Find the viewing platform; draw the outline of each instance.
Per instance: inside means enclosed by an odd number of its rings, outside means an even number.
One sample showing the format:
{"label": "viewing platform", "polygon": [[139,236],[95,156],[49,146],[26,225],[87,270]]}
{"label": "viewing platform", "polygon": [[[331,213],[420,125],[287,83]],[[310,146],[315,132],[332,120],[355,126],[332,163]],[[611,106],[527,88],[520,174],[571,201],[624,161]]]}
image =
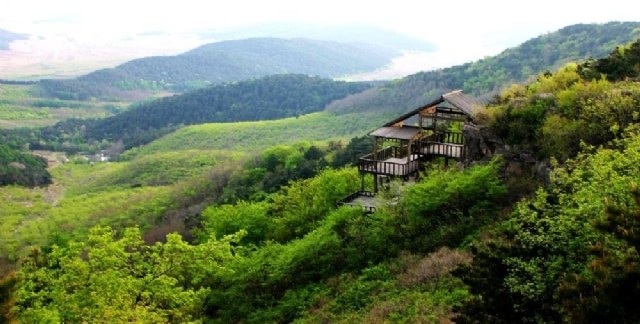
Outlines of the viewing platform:
{"label": "viewing platform", "polygon": [[[473,119],[472,107],[476,104],[471,98],[465,96],[460,89],[445,94],[428,104],[417,108],[383,125],[368,134],[374,138],[372,152],[359,158],[358,169],[362,179],[362,189],[340,200],[335,204],[362,208],[366,212],[375,212],[380,199],[374,199],[380,186],[387,190],[391,179],[396,178],[402,179],[402,186],[416,177],[428,162],[436,158],[444,158],[445,167],[452,160],[460,161],[466,158],[467,149],[464,136],[461,131],[467,123],[471,123]],[[373,191],[366,191],[364,177],[368,174],[373,175]]]}
{"label": "viewing platform", "polygon": [[338,201],[336,204],[338,207],[343,206],[358,207],[363,208],[364,212],[371,213],[375,212],[377,207],[377,202],[375,198],[375,193],[368,191],[357,191]]}

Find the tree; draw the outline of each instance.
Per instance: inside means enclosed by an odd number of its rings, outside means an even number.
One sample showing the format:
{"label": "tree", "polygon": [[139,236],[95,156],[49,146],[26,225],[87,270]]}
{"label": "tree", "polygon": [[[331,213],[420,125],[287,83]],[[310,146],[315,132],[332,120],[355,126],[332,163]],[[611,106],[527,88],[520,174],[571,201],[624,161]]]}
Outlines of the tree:
{"label": "tree", "polygon": [[34,249],[22,263],[18,275],[15,312],[21,321],[34,323],[52,322],[181,322],[198,320],[203,314],[204,299],[208,291],[204,284],[208,279],[224,269],[224,263],[232,258],[230,244],[240,236],[228,236],[219,241],[213,239],[194,247],[185,242],[176,234],[168,234],[166,243],[157,243],[152,246],[145,245],[138,228],[127,228],[120,239],[116,239],[116,233],[108,227],[97,227],[92,229],[86,243],[70,242],[64,246],[53,245],[45,249]]}

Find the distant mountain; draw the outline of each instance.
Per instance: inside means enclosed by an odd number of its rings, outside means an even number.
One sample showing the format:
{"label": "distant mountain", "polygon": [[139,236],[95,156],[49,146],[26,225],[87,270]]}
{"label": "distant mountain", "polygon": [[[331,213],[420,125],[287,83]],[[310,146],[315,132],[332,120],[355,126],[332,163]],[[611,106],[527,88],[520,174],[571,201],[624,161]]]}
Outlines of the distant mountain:
{"label": "distant mountain", "polygon": [[379,46],[397,50],[406,50],[431,52],[437,50],[437,46],[424,40],[401,33],[371,25],[361,24],[337,25],[325,26],[307,23],[295,23],[274,22],[270,23],[263,23],[245,27],[222,31],[214,30],[200,32],[199,35],[206,39],[211,39],[228,40],[261,37],[296,38],[305,38],[331,41],[346,42],[363,42]]}
{"label": "distant mountain", "polygon": [[532,39],[516,47],[508,49],[498,55],[458,66],[432,71],[418,73],[333,103],[327,110],[338,112],[346,112],[381,110],[389,112],[403,112],[432,100],[437,95],[455,89],[463,89],[467,93],[486,99],[499,92],[503,86],[513,83],[522,82],[547,70],[553,70],[571,61],[580,61],[592,57],[596,58],[606,56],[616,45],[624,45],[640,37],[640,22],[613,22],[604,24],[583,24],[573,25]]}
{"label": "distant mountain", "polygon": [[44,130],[44,133],[54,135],[59,132],[72,133],[77,130],[64,129],[69,127],[81,129],[87,140],[105,140],[114,141],[122,139],[127,147],[146,143],[181,124],[187,125],[214,122],[233,122],[277,119],[302,115],[322,110],[330,102],[367,89],[371,86],[365,83],[345,82],[297,74],[268,76],[260,79],[208,87],[183,94],[152,101],[109,118],[93,121],[70,120]]}
{"label": "distant mountain", "polygon": [[254,38],[249,39],[219,42],[205,45],[180,55],[151,57],[133,60],[115,68],[100,70],[72,80],[47,80],[41,82],[41,86],[49,95],[63,99],[76,99],[120,97],[136,91],[155,89],[165,89],[180,92],[210,84],[216,84],[243,80],[275,74],[296,73],[326,77],[334,77],[366,71],[372,71],[385,65],[394,57],[399,56],[399,51],[363,43],[344,43],[303,39]]}
{"label": "distant mountain", "polygon": [[6,30],[0,29],[0,50],[8,50],[9,48],[10,43],[17,40],[27,39],[29,35],[16,33]]}

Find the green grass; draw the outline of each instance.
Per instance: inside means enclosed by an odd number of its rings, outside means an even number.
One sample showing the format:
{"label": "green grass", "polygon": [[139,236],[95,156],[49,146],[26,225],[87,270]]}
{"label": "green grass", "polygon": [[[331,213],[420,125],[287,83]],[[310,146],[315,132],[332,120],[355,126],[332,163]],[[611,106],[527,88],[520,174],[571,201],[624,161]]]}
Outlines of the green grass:
{"label": "green grass", "polygon": [[118,188],[94,193],[88,193],[76,195],[67,195],[60,193],[53,193],[46,189],[29,189],[20,187],[11,186],[0,188],[0,195],[3,201],[3,207],[0,211],[0,257],[14,260],[27,251],[29,246],[39,246],[47,244],[55,237],[79,238],[85,235],[90,227],[100,224],[119,227],[138,225],[147,228],[153,220],[153,214],[162,211],[168,204],[170,187],[146,187],[131,189]]}
{"label": "green grass", "polygon": [[[0,188],[0,197],[2,204],[0,211],[0,257],[15,261],[18,256],[26,253],[28,247],[47,244],[62,238],[82,238],[90,227],[99,224],[106,224],[117,227],[136,225],[149,229],[159,222],[159,217],[176,206],[176,200],[185,195],[186,191],[193,189],[189,182],[199,179],[216,165],[236,163],[244,157],[278,144],[290,144],[301,141],[321,141],[345,139],[360,135],[374,128],[389,117],[370,113],[339,115],[323,112],[283,120],[218,124],[208,124],[186,127],[144,146],[124,153],[122,162],[96,163],[73,162],[57,166],[51,170],[55,183],[49,187],[29,189],[13,186]],[[25,94],[14,88],[16,99]]]}
{"label": "green grass", "polygon": [[59,121],[71,118],[101,118],[109,116],[119,111],[125,110],[130,104],[125,102],[79,101],[50,99],[38,97],[35,93],[35,85],[12,85],[0,84],[0,128],[37,127],[52,125]]}
{"label": "green grass", "polygon": [[176,201],[185,194],[185,190],[193,190],[189,184],[194,179],[198,179],[216,165],[223,163],[234,163],[243,157],[241,153],[220,151],[184,150],[177,152],[168,152],[156,153],[127,161],[91,164],[87,163],[69,163],[58,166],[50,170],[56,183],[45,188],[27,188],[15,186],[0,187],[0,257],[12,262],[28,251],[30,246],[39,246],[67,238],[81,239],[86,235],[89,228],[96,225],[108,225],[118,228],[137,225],[144,229],[150,229],[160,221],[159,217],[176,206]]}
{"label": "green grass", "polygon": [[158,152],[180,151],[189,149],[208,150],[229,150],[251,152],[282,144],[291,144],[302,141],[310,141],[347,140],[355,136],[360,136],[377,127],[389,117],[378,113],[364,113],[337,115],[326,112],[320,112],[302,116],[270,121],[241,122],[237,123],[213,123],[184,127],[149,144],[129,151],[124,155],[129,157],[152,154]]}
{"label": "green grass", "polygon": [[63,179],[71,188],[68,193],[72,194],[99,191],[112,186],[128,187],[135,186],[161,186],[174,184],[180,181],[196,177],[218,164],[236,161],[243,157],[242,153],[216,150],[184,150],[173,152],[161,152],[144,155],[129,161],[105,163],[72,165],[67,164],[54,169],[53,174],[55,179]]}

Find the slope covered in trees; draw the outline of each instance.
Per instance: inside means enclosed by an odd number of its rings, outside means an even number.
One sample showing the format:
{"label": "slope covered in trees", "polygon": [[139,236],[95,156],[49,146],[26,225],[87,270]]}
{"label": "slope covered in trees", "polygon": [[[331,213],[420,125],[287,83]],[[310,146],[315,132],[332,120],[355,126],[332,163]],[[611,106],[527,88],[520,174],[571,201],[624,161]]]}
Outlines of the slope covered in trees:
{"label": "slope covered in trees", "polygon": [[394,57],[398,55],[398,51],[361,43],[343,43],[302,39],[253,38],[242,40],[226,41],[205,45],[177,56],[155,57],[144,58],[131,61],[114,68],[100,70],[72,80],[46,80],[41,82],[41,88],[50,95],[62,99],[78,99],[118,97],[140,90],[158,90],[162,89],[179,92],[210,84],[225,83],[250,79],[275,74],[296,73],[326,77],[335,77],[365,71],[372,71],[385,65]]}
{"label": "slope covered in trees", "polygon": [[107,140],[112,141],[123,139],[127,147],[136,146],[150,140],[144,134],[155,133],[159,130],[182,124],[186,125],[216,122],[233,122],[277,119],[307,114],[321,110],[330,102],[367,89],[369,85],[362,83],[339,82],[321,78],[302,75],[276,75],[260,79],[210,87],[185,94],[156,100],[114,116],[88,124],[84,130],[84,135],[87,140]]}
{"label": "slope covered in trees", "polygon": [[40,157],[16,150],[5,144],[0,144],[0,186],[15,184],[26,186],[39,186],[51,183],[51,175],[46,171],[47,161]]}
{"label": "slope covered in trees", "polygon": [[626,44],[640,37],[640,22],[612,22],[605,24],[583,24],[568,26],[557,31],[534,38],[516,47],[508,49],[498,55],[469,63],[439,70],[418,73],[335,103],[329,110],[338,112],[369,111],[373,109],[385,111],[393,111],[401,113],[432,100],[436,95],[458,89],[464,89],[465,93],[488,98],[499,92],[504,87],[511,83],[522,82],[542,72],[556,69],[571,61],[582,61],[591,57],[598,58],[607,55],[613,47]]}
{"label": "slope covered in trees", "polygon": [[[19,224],[36,230],[60,227],[67,230],[36,241],[43,244],[24,256],[15,274],[0,282],[0,291],[6,296],[0,309],[12,309],[11,315],[24,322],[125,321],[204,321],[216,323],[421,322],[570,323],[639,322],[637,299],[640,295],[639,225],[640,209],[640,96],[638,43],[615,50],[609,57],[579,65],[572,63],[554,73],[541,74],[531,84],[510,86],[475,119],[498,147],[494,152],[503,154],[465,168],[446,167],[435,159],[418,182],[407,186],[391,182],[389,192],[380,192],[376,213],[365,213],[358,208],[336,207],[335,200],[361,187],[356,168],[323,168],[339,157],[335,143],[324,148],[308,144],[274,147],[243,164],[233,160],[231,173],[218,168],[177,188],[156,187],[164,193],[163,203],[153,204],[139,196],[139,207],[104,217],[110,208],[81,216],[85,222],[117,225],[115,230],[100,226],[88,231],[53,207],[60,224],[51,224],[51,217],[37,217]],[[138,212],[150,220],[178,207],[194,216],[190,244],[173,233],[154,245],[144,244],[142,230],[124,228]],[[60,206],[78,203],[81,195],[127,209],[114,198],[79,190],[78,198]],[[123,168],[147,168],[155,163],[137,156],[138,162],[123,162]],[[345,151],[358,152],[361,139],[354,139]],[[145,182],[144,187],[128,188],[126,193],[140,193],[153,183]],[[98,184],[87,184],[94,190],[116,189]],[[538,169],[546,164],[550,169],[548,177]],[[123,175],[117,182],[126,187],[129,178]],[[67,174],[75,166],[65,166]]]}

